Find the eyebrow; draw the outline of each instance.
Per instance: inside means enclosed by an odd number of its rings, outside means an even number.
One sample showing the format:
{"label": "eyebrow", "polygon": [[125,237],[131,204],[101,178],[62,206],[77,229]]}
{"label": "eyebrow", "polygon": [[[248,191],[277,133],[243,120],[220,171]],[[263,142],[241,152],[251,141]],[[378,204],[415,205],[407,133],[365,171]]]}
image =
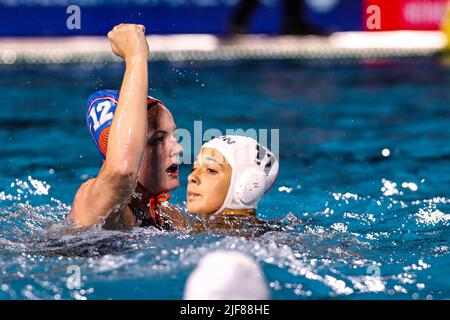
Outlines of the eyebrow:
{"label": "eyebrow", "polygon": [[222,163],[221,163],[215,159],[207,156],[206,158],[205,156],[205,160],[208,160],[215,163],[219,165],[222,165]]}
{"label": "eyebrow", "polygon": [[164,136],[168,134],[168,132],[161,130],[159,130],[151,134],[150,138],[149,136],[149,140],[150,140],[161,134],[164,135]]}
{"label": "eyebrow", "polygon": [[162,133],[163,134],[168,134],[168,132],[163,130],[159,130],[155,132],[154,132],[152,136],[158,134]]}
{"label": "eyebrow", "polygon": [[147,143],[148,143],[152,144],[155,140],[159,138],[160,135],[165,139],[168,133],[166,131],[158,130],[150,135],[147,139]]}

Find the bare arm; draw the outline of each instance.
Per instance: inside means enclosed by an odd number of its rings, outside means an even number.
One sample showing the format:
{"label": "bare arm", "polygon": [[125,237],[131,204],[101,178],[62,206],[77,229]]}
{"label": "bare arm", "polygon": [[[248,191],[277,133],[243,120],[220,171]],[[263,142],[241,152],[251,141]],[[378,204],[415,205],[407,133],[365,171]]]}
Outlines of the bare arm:
{"label": "bare arm", "polygon": [[145,31],[136,25],[118,25],[108,35],[112,45],[113,52],[125,60],[126,68],[120,92],[120,96],[109,134],[108,148],[108,152],[106,156],[105,167],[106,171],[129,177],[132,182],[136,183],[136,179],[142,158],[146,139],[147,129],[147,112],[148,70],[147,66],[148,50],[148,46],[145,37]]}
{"label": "bare arm", "polygon": [[[148,73],[147,69],[148,47],[145,37],[145,31],[144,26],[124,24],[120,24],[107,34],[114,53],[124,59],[126,68],[120,92],[119,100],[110,130],[106,159],[97,177],[82,185],[76,194],[71,212],[68,217],[77,227],[86,227],[100,222],[111,214],[120,214],[125,207],[136,186],[138,174],[146,142],[147,128],[147,109]],[[126,221],[127,225],[132,222]]]}

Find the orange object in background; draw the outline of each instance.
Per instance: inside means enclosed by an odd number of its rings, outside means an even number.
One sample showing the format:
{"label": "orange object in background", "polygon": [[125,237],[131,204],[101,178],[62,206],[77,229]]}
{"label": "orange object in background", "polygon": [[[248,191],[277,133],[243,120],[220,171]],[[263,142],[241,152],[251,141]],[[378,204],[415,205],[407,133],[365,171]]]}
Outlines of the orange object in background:
{"label": "orange object in background", "polygon": [[447,41],[446,50],[447,52],[450,51],[450,0],[449,3],[447,5],[443,20],[442,21],[441,28],[446,37]]}
{"label": "orange object in background", "polygon": [[380,24],[381,28],[376,31],[397,30],[439,30],[445,12],[446,6],[450,1],[450,0],[364,0],[363,7],[363,26],[366,31],[374,31],[367,27],[366,19],[371,15],[367,13],[367,8],[373,5],[380,7]]}

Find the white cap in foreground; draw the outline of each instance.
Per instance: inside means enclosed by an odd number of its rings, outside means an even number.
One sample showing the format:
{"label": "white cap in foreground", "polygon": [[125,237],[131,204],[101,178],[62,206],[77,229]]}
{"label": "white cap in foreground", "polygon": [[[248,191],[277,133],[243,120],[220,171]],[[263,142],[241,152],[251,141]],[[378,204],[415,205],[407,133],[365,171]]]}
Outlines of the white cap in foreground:
{"label": "white cap in foreground", "polygon": [[209,253],[201,259],[198,265],[190,275],[186,283],[184,294],[184,299],[189,300],[265,300],[269,299],[269,290],[262,271],[259,265],[251,258],[241,253],[233,251],[217,251]]}

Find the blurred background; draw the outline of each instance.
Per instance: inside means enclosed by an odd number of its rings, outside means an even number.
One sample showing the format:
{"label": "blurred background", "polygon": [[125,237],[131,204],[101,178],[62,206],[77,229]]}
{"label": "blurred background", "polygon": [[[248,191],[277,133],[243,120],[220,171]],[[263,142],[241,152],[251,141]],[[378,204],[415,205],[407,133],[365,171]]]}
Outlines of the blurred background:
{"label": "blurred background", "polygon": [[[265,0],[258,1],[250,0],[80,0],[0,0],[0,36],[46,36],[105,35],[114,25],[124,22],[145,24],[151,34],[203,33],[221,35],[240,32],[276,34],[283,33],[299,33],[318,32],[329,33],[335,31],[366,31],[366,13],[369,6],[375,4],[381,8],[382,16],[381,30],[438,30],[447,0],[391,0],[387,1],[363,0]],[[70,30],[66,27],[66,21],[69,15],[65,11],[69,5],[78,5],[81,10],[81,28]]]}

